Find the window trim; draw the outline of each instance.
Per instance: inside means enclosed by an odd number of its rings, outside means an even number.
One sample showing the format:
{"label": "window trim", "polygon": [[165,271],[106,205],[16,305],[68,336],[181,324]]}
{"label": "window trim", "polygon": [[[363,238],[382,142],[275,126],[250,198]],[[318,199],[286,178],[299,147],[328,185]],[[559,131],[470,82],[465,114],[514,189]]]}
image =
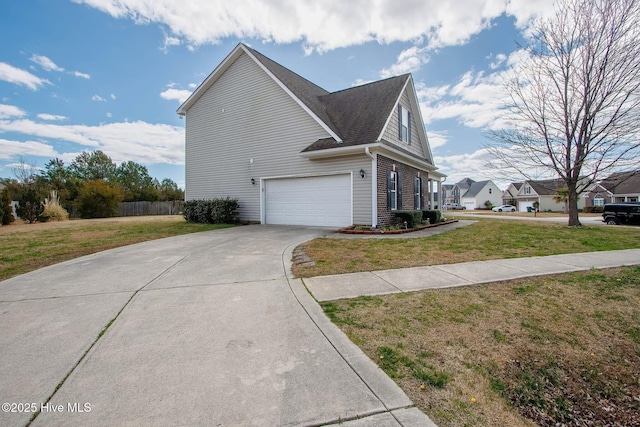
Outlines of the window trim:
{"label": "window trim", "polygon": [[423,208],[422,193],[423,195],[423,186],[422,179],[419,177],[415,177],[414,180],[414,208],[415,210],[419,210]]}
{"label": "window trim", "polygon": [[[398,104],[398,137],[400,141],[404,141],[409,145],[411,145],[411,114],[410,110],[404,107],[400,104]],[[404,121],[406,117],[406,122]]]}
{"label": "window trim", "polygon": [[389,203],[388,209],[393,211],[398,209],[398,202],[397,204],[398,198],[398,175],[396,171],[389,171],[388,180],[388,191],[389,195],[388,199]]}
{"label": "window trim", "polygon": [[[601,194],[596,194],[593,199],[593,206],[596,207],[604,206],[606,203],[605,197]],[[597,203],[596,201],[597,199]]]}

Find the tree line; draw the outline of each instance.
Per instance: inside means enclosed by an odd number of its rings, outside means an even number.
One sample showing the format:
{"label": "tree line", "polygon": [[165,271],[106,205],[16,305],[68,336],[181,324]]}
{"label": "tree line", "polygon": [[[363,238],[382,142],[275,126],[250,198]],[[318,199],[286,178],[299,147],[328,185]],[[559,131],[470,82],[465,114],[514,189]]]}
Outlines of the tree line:
{"label": "tree line", "polygon": [[41,215],[47,204],[58,204],[62,210],[79,214],[82,218],[108,217],[116,215],[120,202],[149,201],[171,201],[184,199],[184,193],[173,180],[166,178],[160,181],[150,176],[146,167],[133,161],[127,161],[117,165],[103,151],[98,150],[90,152],[84,151],[67,165],[60,158],[50,159],[42,170],[26,165],[23,161],[14,171],[14,178],[0,180],[4,187],[0,211],[5,212],[10,209],[11,200],[18,201],[16,215],[29,222],[48,220]]}

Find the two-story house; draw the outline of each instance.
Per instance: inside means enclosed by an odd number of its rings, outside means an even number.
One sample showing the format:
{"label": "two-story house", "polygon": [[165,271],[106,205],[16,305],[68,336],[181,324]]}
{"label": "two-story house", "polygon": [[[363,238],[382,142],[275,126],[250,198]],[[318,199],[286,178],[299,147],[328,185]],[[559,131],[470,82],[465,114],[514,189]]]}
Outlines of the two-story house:
{"label": "two-story house", "polygon": [[238,199],[240,220],[268,224],[292,224],[326,226],[344,226],[355,224],[382,226],[391,223],[395,210],[420,209],[434,205],[434,193],[440,193],[442,175],[435,167],[411,74],[407,74],[331,93],[243,44],[239,44],[216,68],[179,108],[177,113],[186,118],[186,200],[230,197]]}

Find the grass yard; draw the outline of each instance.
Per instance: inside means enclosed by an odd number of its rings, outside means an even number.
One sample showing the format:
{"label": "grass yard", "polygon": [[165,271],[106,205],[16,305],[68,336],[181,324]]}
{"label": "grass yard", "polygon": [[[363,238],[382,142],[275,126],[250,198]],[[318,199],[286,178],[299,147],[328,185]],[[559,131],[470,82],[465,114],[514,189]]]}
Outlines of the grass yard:
{"label": "grass yard", "polygon": [[[440,426],[469,426],[640,425],[640,267],[627,267],[622,269],[597,270],[536,278],[530,278],[479,286],[352,299],[323,303],[324,310],[339,327],[406,392],[413,402]],[[583,243],[595,230],[585,230],[576,241],[582,247],[593,247]],[[564,248],[566,236],[560,239],[559,245]]]}
{"label": "grass yard", "polygon": [[293,265],[293,272],[298,277],[305,277],[418,266],[433,265],[483,260],[597,251],[640,248],[640,227],[620,227],[586,226],[578,228],[568,227],[564,224],[485,219],[481,219],[475,224],[431,237],[414,239],[350,239],[320,238],[304,244],[305,253],[316,263],[312,266]]}
{"label": "grass yard", "polygon": [[229,225],[212,225],[187,223],[182,216],[172,216],[117,218],[94,220],[76,220],[54,223],[14,224],[0,227],[0,280],[4,280],[39,268],[93,253],[117,247],[166,237],[227,227]]}

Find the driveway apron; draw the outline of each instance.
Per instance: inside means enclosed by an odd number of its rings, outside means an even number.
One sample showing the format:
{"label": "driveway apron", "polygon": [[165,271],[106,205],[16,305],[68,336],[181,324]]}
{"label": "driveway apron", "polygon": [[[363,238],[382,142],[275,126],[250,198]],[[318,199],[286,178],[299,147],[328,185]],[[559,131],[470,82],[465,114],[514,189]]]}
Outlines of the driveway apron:
{"label": "driveway apron", "polygon": [[26,425],[32,417],[31,409],[41,410],[31,425],[252,425],[256,426],[317,425],[366,417],[389,420],[384,425],[429,425],[428,419],[414,409],[405,394],[324,317],[299,280],[288,277],[291,250],[300,243],[329,232],[325,229],[271,226],[246,226],[147,242],[83,257],[0,282],[0,397],[2,402],[15,403],[17,412],[0,412],[0,425]]}

